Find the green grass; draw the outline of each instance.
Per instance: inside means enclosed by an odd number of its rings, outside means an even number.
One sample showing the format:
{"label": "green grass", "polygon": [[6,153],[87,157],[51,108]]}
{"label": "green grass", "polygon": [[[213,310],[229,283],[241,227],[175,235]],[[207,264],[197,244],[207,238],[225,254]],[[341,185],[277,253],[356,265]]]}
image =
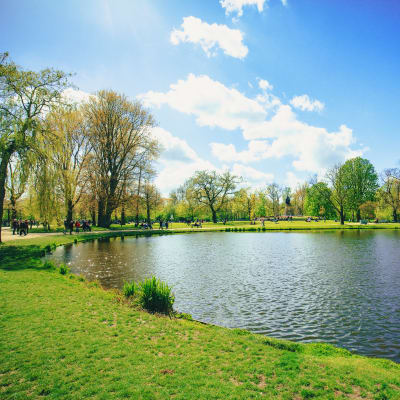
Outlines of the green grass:
{"label": "green grass", "polygon": [[[400,399],[400,365],[387,360],[375,359],[353,355],[348,351],[324,344],[301,344],[273,339],[236,329],[232,330],[181,319],[147,313],[127,300],[120,292],[102,290],[97,283],[90,283],[70,274],[63,275],[37,258],[43,252],[46,245],[59,245],[74,240],[68,236],[24,240],[0,246],[0,399],[7,399],[125,399],[250,399],[254,398],[275,399]],[[96,236],[82,236],[78,240],[86,240]]]}

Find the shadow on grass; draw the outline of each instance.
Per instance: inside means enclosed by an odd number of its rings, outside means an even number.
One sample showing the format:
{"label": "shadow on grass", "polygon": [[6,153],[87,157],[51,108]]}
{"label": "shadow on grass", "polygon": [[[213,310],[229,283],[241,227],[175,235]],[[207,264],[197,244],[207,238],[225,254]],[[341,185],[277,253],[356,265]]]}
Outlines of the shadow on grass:
{"label": "shadow on grass", "polygon": [[31,268],[41,270],[43,269],[42,264],[40,257],[45,256],[45,251],[42,246],[36,245],[17,245],[13,246],[0,246],[0,269],[9,271],[14,270],[21,270]]}

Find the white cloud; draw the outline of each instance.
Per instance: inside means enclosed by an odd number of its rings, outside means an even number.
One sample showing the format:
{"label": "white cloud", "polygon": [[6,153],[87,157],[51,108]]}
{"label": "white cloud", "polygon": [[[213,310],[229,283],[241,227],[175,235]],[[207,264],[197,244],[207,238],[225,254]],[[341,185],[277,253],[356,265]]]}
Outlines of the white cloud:
{"label": "white cloud", "polygon": [[91,96],[95,96],[83,91],[71,88],[68,88],[63,91],[62,96],[65,99],[69,102],[76,103],[83,103],[88,101]]}
{"label": "white cloud", "polygon": [[[151,91],[139,96],[146,106],[159,106],[166,104],[178,111],[195,116],[197,124],[201,126],[218,127],[228,130],[240,129],[244,138],[248,143],[248,148],[243,151],[237,151],[234,145],[214,142],[210,144],[213,155],[223,162],[230,163],[239,162],[245,164],[270,158],[290,157],[294,168],[300,171],[308,171],[321,174],[327,168],[334,164],[355,156],[364,154],[365,148],[352,149],[356,142],[351,129],[342,124],[337,131],[331,132],[324,128],[310,125],[298,119],[291,106],[287,104],[283,104],[279,98],[268,92],[259,95],[253,100],[234,88],[229,88],[207,76],[197,76],[190,74],[186,80],[181,80],[170,86],[170,90],[165,93]],[[265,88],[271,84],[260,83]]]}
{"label": "white cloud", "polygon": [[282,5],[286,7],[288,5],[288,1],[286,0],[281,0],[282,4]]}
{"label": "white cloud", "polygon": [[175,29],[171,32],[170,39],[171,43],[177,45],[181,42],[188,42],[200,45],[208,57],[215,55],[217,51],[212,51],[218,47],[223,50],[224,54],[241,59],[245,58],[248,52],[248,48],[243,43],[243,35],[241,31],[237,29],[231,29],[225,25],[220,25],[215,23],[209,24],[196,17],[191,16],[183,18],[182,30]]}
{"label": "white cloud", "polygon": [[158,166],[158,173],[155,180],[155,183],[165,197],[173,190],[182,184],[198,170],[217,170],[217,168],[210,162],[199,157],[186,141],[173,135],[168,131],[160,127],[155,127],[151,134],[158,140],[162,147],[161,155],[157,162]]}
{"label": "white cloud", "polygon": [[296,176],[293,172],[290,171],[286,173],[286,179],[285,184],[293,190],[294,190],[300,185],[304,183],[305,180],[300,178]]}
{"label": "white cloud", "polygon": [[267,114],[265,108],[258,101],[249,98],[234,88],[229,88],[205,75],[197,76],[190,74],[186,80],[180,80],[175,84],[170,85],[170,90],[166,93],[150,91],[137,97],[147,106],[159,107],[165,104],[176,110],[196,117],[196,121],[200,126],[219,127],[227,130],[244,129],[251,121],[255,123],[263,121]]}
{"label": "white cloud", "polygon": [[266,80],[262,79],[258,79],[258,84],[261,89],[266,91],[267,90],[272,90],[273,88],[273,86]]}
{"label": "white cloud", "polygon": [[223,162],[241,162],[246,164],[260,160],[264,158],[267,153],[269,146],[268,142],[266,141],[253,140],[248,143],[248,149],[240,152],[238,152],[233,144],[214,143],[210,143],[211,150],[213,155],[218,159]]}
{"label": "white cloud", "polygon": [[291,99],[290,104],[296,108],[297,108],[303,111],[321,111],[323,110],[325,105],[323,103],[318,100],[311,100],[308,95],[302,95],[300,96],[296,96]]}
{"label": "white cloud", "polygon": [[263,172],[251,167],[236,163],[235,163],[231,169],[231,171],[234,175],[241,176],[244,180],[244,186],[250,184],[254,188],[264,187],[267,183],[271,183],[274,179],[274,174],[270,173]]}
{"label": "white cloud", "polygon": [[226,9],[225,10],[226,15],[228,15],[232,13],[237,13],[238,18],[239,17],[243,15],[243,8],[244,6],[248,6],[255,5],[260,13],[263,11],[265,0],[220,0],[220,2],[221,6]]}

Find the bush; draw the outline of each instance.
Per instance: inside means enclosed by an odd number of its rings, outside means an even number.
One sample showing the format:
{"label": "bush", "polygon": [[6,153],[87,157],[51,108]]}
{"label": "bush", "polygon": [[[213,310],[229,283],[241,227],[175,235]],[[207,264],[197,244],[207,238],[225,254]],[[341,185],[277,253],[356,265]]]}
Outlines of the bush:
{"label": "bush", "polygon": [[55,243],[53,243],[46,245],[44,248],[45,252],[48,253],[49,253],[55,250],[57,246],[56,245]]}
{"label": "bush", "polygon": [[56,268],[56,266],[53,261],[47,260],[45,260],[42,264],[42,268],[44,269],[55,270]]}
{"label": "bush", "polygon": [[70,270],[68,266],[64,264],[60,264],[59,268],[58,269],[60,274],[62,275],[66,275],[68,274]]}
{"label": "bush", "polygon": [[137,286],[133,280],[131,283],[125,281],[122,291],[124,295],[124,296],[128,298],[133,296],[136,292],[137,290]]}
{"label": "bush", "polygon": [[151,312],[157,312],[166,314],[170,315],[173,310],[173,304],[175,299],[172,293],[172,289],[165,283],[153,277],[142,282],[140,286],[141,290],[140,293],[140,302],[145,309]]}

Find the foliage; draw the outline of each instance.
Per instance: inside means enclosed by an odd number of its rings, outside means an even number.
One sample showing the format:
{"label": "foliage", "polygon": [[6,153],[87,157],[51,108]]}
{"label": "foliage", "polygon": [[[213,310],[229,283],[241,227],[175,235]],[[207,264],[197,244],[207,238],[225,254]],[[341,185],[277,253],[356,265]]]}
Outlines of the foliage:
{"label": "foliage", "polygon": [[70,270],[68,266],[64,264],[60,264],[58,270],[61,275],[66,275],[68,274]]}
{"label": "foliage", "polygon": [[334,208],[332,204],[329,200],[332,194],[326,183],[319,182],[306,189],[306,195],[304,203],[304,210],[306,215],[315,216],[324,216],[328,219],[332,219],[336,218],[336,213]]}
{"label": "foliage", "polygon": [[197,171],[193,177],[189,180],[188,185],[191,189],[196,200],[200,204],[204,205],[210,209],[213,222],[217,223],[217,214],[226,204],[229,200],[230,195],[234,194],[236,187],[240,180],[237,176],[233,175],[228,171],[222,174],[219,174],[215,171],[208,171]]}
{"label": "foliage", "polygon": [[378,176],[374,167],[369,160],[360,157],[356,157],[346,161],[341,168],[341,172],[344,177],[344,184],[346,188],[346,204],[348,208],[356,213],[357,217],[357,221],[359,221],[361,217],[361,213],[360,206],[367,201],[374,201],[376,192],[379,186],[378,183]]}
{"label": "foliage", "polygon": [[123,286],[122,293],[123,291],[124,296],[128,298],[134,296],[136,293],[138,288],[135,282],[133,281],[131,282],[125,282]]}
{"label": "foliage", "polygon": [[145,280],[140,284],[140,301],[143,307],[147,310],[151,312],[157,312],[167,314],[169,315],[173,310],[174,297],[172,293],[172,289],[165,283],[153,277],[150,278]]}

